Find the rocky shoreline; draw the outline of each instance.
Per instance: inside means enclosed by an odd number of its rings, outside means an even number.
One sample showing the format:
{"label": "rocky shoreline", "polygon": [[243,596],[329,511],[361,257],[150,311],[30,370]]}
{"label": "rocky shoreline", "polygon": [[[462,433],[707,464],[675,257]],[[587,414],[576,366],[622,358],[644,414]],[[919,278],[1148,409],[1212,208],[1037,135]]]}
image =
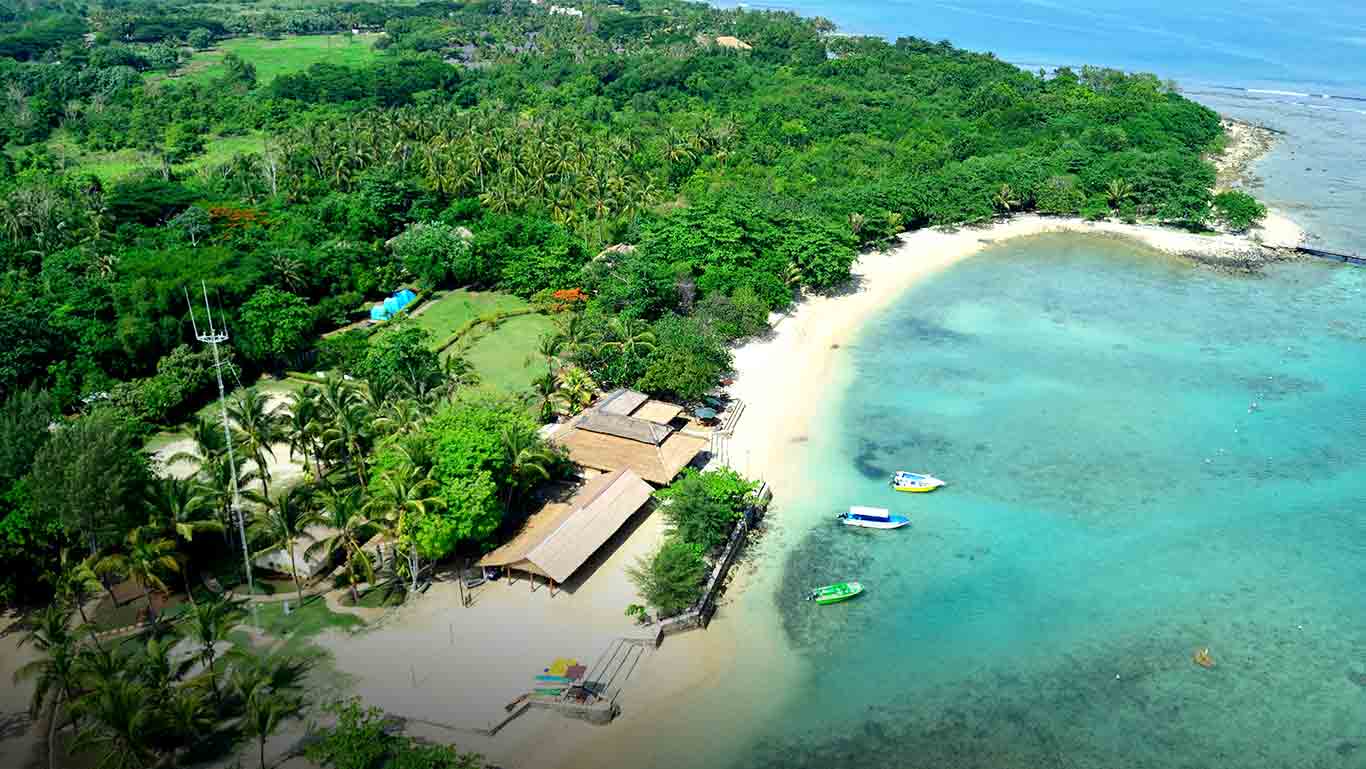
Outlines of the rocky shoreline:
{"label": "rocky shoreline", "polygon": [[1227,143],[1223,152],[1210,158],[1216,169],[1216,191],[1231,189],[1242,189],[1260,186],[1260,180],[1251,173],[1251,166],[1277,143],[1284,134],[1277,130],[1243,121],[1225,117],[1220,120],[1227,137]]}

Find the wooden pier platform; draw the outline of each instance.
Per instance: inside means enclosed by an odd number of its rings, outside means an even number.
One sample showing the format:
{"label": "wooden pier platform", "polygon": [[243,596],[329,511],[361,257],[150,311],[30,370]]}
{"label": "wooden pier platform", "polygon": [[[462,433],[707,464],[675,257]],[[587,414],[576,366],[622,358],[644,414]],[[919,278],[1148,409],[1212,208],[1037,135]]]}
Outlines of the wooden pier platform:
{"label": "wooden pier platform", "polygon": [[1337,252],[1300,246],[1295,249],[1299,253],[1335,260],[1360,266],[1366,266],[1366,258],[1360,256]]}

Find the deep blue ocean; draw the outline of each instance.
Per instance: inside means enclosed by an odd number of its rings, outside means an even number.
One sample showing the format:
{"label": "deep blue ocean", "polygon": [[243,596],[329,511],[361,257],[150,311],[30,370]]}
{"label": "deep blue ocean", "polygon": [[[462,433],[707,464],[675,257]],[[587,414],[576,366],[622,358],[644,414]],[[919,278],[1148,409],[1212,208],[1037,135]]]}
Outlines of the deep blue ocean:
{"label": "deep blue ocean", "polygon": [[[898,0],[785,0],[779,3],[740,3],[741,7],[789,10],[805,16],[825,16],[847,33],[946,40],[969,50],[994,52],[1000,58],[1030,69],[1090,64],[1151,73],[1177,82],[1185,94],[1226,115],[1285,131],[1285,140],[1256,167],[1255,194],[1290,215],[1325,248],[1366,252],[1366,2],[1355,0],[957,0],[942,2]],[[736,7],[736,2],[717,2],[720,7]]]}

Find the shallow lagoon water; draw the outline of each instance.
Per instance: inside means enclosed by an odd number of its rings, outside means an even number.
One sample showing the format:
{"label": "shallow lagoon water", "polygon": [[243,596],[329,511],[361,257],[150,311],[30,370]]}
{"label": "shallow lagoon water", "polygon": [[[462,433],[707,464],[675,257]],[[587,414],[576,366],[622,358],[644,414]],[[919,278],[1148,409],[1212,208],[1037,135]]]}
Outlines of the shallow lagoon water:
{"label": "shallow lagoon water", "polygon": [[[1366,767],[1366,339],[1361,307],[1366,271],[1316,262],[1279,265],[1261,277],[1229,277],[1117,240],[1060,234],[1002,243],[920,285],[871,323],[847,350],[847,385],[833,395],[803,451],[808,467],[801,500],[777,510],[756,579],[727,611],[735,622],[777,621],[788,662],[780,670],[741,643],[735,676],[696,704],[717,713],[766,691],[783,703],[775,711],[731,723],[732,737],[696,754],[698,766],[1151,767]],[[896,532],[845,530],[833,514],[851,504],[881,505],[912,516],[913,526]],[[840,579],[861,579],[870,590],[854,602],[820,609],[800,599],[805,590]],[[953,483],[933,495],[895,494],[885,477],[898,468],[930,470]],[[1207,646],[1217,665],[1207,670],[1192,663],[1193,651]]]}

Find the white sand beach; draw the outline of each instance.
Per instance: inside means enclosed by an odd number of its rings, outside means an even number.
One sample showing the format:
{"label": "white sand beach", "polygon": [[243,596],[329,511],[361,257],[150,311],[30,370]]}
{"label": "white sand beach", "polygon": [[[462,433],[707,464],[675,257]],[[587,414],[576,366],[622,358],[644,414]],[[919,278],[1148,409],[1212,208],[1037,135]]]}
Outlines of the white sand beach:
{"label": "white sand beach", "polygon": [[1134,225],[1026,215],[980,227],[967,227],[951,230],[926,229],[902,235],[900,245],[885,252],[864,254],[854,267],[850,290],[829,295],[805,297],[789,314],[779,317],[769,335],[735,350],[736,381],[728,390],[748,405],[730,445],[732,460],[743,473],[769,481],[775,488],[775,501],[782,502],[784,472],[793,465],[786,456],[793,441],[805,436],[809,405],[823,398],[830,383],[831,360],[872,315],[920,281],[992,245],[1008,239],[1057,232],[1071,232],[1130,238],[1167,253],[1217,257],[1257,250],[1258,242],[1289,249],[1303,240],[1303,231],[1285,216],[1271,212],[1262,226],[1248,235],[1202,235],[1151,225]]}

